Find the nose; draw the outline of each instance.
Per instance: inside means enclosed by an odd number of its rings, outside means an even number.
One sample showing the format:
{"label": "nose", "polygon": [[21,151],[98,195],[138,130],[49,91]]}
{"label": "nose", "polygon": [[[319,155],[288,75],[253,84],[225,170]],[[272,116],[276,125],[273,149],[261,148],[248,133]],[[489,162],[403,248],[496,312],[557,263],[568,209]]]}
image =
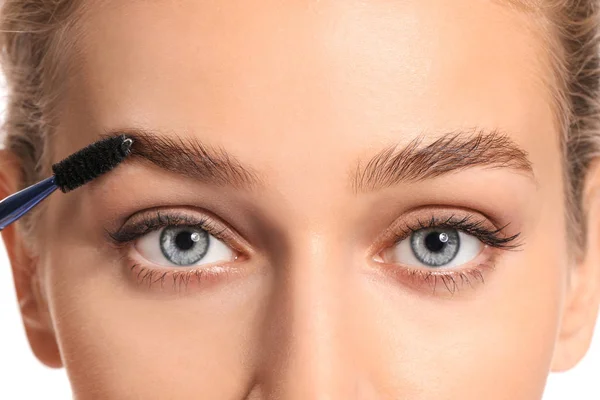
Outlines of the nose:
{"label": "nose", "polygon": [[360,365],[357,342],[360,336],[358,325],[349,300],[354,285],[347,261],[338,257],[344,252],[334,252],[326,250],[332,248],[324,236],[314,235],[303,243],[296,241],[297,251],[291,251],[294,255],[277,267],[276,287],[273,292],[262,342],[262,360],[259,381],[266,398],[296,400],[319,399],[370,399],[376,397],[369,394],[369,381]]}

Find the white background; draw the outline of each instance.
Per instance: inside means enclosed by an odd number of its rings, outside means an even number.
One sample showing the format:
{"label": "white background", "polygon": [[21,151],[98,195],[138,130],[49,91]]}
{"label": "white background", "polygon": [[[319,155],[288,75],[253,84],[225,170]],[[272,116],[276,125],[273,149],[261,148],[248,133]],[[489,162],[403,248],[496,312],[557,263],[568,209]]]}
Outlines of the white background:
{"label": "white background", "polygon": [[[13,400],[54,399],[70,399],[69,385],[64,370],[57,370],[47,368],[37,361],[30,350],[22,325],[13,284],[12,275],[3,244],[0,244],[0,399]],[[552,374],[549,379],[544,400],[600,400],[600,322],[597,327],[596,336],[589,352],[582,362],[575,368],[568,372],[560,374]],[[4,115],[4,91],[2,87],[2,77],[0,77],[0,115]]]}

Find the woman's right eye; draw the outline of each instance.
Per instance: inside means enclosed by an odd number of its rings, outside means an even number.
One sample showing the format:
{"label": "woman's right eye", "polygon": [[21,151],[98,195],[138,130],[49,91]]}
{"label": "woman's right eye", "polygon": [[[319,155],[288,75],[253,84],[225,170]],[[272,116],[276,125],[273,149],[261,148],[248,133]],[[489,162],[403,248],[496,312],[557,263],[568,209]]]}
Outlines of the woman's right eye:
{"label": "woman's right eye", "polygon": [[146,260],[154,264],[164,266],[195,266],[229,262],[235,260],[237,253],[223,242],[200,227],[171,225],[149,233],[136,240],[134,247]]}

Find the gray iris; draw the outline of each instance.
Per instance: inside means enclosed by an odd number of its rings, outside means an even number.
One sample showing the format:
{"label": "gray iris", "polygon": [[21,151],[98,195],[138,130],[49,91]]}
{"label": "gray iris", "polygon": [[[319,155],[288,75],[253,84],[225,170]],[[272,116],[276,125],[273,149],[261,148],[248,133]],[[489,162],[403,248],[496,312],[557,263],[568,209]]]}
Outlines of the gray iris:
{"label": "gray iris", "polygon": [[413,253],[420,262],[432,267],[439,267],[449,263],[454,259],[460,247],[460,241],[458,231],[453,229],[429,228],[427,229],[421,229],[415,232],[411,236],[411,246]]}
{"label": "gray iris", "polygon": [[187,266],[195,264],[205,256],[209,248],[209,234],[205,230],[193,227],[182,226],[182,227],[175,226],[164,228],[160,236],[160,245],[162,253],[171,263],[181,266]]}

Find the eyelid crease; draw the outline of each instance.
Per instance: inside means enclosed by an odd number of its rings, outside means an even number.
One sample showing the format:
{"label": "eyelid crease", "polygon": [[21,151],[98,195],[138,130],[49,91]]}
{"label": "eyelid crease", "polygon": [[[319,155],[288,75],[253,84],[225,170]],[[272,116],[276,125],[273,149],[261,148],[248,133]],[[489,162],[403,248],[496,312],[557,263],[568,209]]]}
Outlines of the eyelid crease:
{"label": "eyelid crease", "polygon": [[165,269],[143,266],[142,264],[134,262],[129,268],[129,274],[138,286],[146,286],[149,290],[158,283],[161,290],[171,289],[175,294],[199,287],[206,288],[211,285],[218,284],[224,280],[232,279],[245,274],[241,268],[230,267],[224,268],[219,265],[215,265],[208,267],[203,266],[183,269]]}

